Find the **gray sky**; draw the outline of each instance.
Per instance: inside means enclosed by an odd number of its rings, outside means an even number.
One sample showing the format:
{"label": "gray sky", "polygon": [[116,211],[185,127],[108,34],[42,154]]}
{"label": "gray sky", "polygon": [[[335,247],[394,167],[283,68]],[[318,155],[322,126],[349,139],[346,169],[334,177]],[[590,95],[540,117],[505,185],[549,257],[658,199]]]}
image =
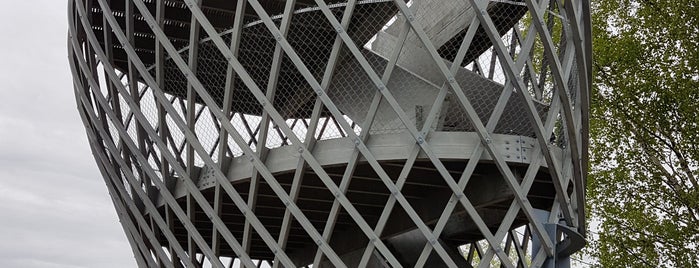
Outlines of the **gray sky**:
{"label": "gray sky", "polygon": [[71,84],[66,48],[67,18],[67,0],[35,0],[31,1],[7,1],[0,10],[0,115],[0,267],[136,267],[131,250],[121,228],[103,181],[90,152],[77,110]]}

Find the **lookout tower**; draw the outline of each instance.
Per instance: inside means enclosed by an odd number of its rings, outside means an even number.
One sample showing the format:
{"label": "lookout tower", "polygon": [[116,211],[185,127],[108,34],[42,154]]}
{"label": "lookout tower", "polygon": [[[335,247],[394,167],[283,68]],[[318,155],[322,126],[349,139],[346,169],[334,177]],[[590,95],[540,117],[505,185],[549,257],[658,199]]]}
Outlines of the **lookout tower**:
{"label": "lookout tower", "polygon": [[95,157],[140,267],[462,267],[500,265],[507,267],[567,267],[570,255],[585,245],[585,182],[587,162],[590,70],[589,2],[580,0],[555,1],[543,0],[410,0],[69,0],[69,55],[77,104]]}

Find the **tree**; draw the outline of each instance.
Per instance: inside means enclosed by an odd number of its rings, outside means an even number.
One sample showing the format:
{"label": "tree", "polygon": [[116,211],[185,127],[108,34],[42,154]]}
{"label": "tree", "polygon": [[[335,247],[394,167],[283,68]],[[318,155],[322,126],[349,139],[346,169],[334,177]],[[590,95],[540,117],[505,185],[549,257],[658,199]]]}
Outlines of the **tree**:
{"label": "tree", "polygon": [[591,169],[588,181],[589,211],[599,230],[593,237],[589,253],[596,257],[602,266],[617,267],[636,266],[695,267],[699,265],[699,88],[699,0],[623,0],[615,1],[597,0],[592,3],[594,81],[591,112]]}

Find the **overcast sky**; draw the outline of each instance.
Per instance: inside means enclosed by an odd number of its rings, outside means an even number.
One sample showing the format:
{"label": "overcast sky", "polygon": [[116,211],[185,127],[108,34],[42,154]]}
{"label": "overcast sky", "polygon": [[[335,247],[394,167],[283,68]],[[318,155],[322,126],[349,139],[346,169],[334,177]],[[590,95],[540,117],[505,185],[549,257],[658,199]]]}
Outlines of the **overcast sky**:
{"label": "overcast sky", "polygon": [[67,29],[67,5],[65,0],[34,0],[30,1],[5,1],[0,9],[0,114],[0,267],[136,267],[132,252],[120,226],[103,181],[90,152],[75,104],[67,59],[66,37]]}

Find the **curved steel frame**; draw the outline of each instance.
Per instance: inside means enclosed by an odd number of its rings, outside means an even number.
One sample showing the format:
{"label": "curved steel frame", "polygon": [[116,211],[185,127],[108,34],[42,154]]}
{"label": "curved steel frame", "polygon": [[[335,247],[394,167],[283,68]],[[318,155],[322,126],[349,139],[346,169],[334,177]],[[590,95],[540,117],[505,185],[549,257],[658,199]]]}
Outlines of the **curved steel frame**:
{"label": "curved steel frame", "polygon": [[282,1],[154,0],[69,0],[69,55],[77,104],[95,157],[139,267],[311,266],[477,266],[535,267],[567,264],[571,254],[584,246],[588,110],[590,79],[589,2],[582,0],[355,1],[293,0]]}

